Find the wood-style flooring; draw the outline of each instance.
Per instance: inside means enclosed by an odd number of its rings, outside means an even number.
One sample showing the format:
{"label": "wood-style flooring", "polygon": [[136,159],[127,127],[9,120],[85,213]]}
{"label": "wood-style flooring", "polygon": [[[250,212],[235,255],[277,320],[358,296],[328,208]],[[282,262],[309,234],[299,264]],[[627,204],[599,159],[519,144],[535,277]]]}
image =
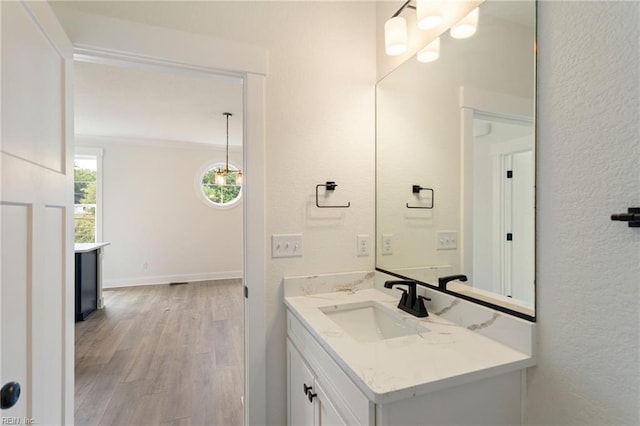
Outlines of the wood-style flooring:
{"label": "wood-style flooring", "polygon": [[75,324],[75,425],[220,425],[229,426],[242,425],[243,363],[243,305],[241,280],[218,280],[176,285],[143,286],[104,291],[105,309],[96,312],[85,321]]}

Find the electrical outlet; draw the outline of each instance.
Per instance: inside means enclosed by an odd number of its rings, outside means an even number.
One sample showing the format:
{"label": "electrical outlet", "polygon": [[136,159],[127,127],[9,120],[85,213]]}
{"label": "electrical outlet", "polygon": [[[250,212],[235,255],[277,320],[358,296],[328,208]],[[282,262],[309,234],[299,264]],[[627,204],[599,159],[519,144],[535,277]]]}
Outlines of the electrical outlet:
{"label": "electrical outlet", "polygon": [[437,231],[437,250],[451,250],[457,248],[457,232],[453,231]]}
{"label": "electrical outlet", "polygon": [[370,240],[369,235],[361,234],[357,236],[357,256],[369,256],[370,246]]}
{"label": "electrical outlet", "polygon": [[302,234],[272,234],[272,258],[295,257],[302,257],[303,251],[303,243]]}
{"label": "electrical outlet", "polygon": [[382,237],[382,245],[381,254],[384,255],[391,255],[393,252],[393,235],[391,234],[383,234]]}

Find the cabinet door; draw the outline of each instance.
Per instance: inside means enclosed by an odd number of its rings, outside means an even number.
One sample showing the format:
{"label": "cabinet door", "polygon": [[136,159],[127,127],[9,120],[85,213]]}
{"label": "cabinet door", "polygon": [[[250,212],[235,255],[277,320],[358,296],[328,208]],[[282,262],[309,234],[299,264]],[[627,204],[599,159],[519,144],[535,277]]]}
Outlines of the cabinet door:
{"label": "cabinet door", "polygon": [[287,338],[287,362],[288,384],[287,389],[288,405],[288,426],[311,426],[315,424],[314,421],[317,416],[315,412],[317,404],[316,405],[315,397],[313,402],[309,400],[308,393],[304,391],[309,387],[314,394],[313,388],[314,384],[314,376],[291,341]]}
{"label": "cabinet door", "polygon": [[314,391],[317,395],[316,403],[318,408],[316,412],[316,424],[320,426],[348,426],[346,421],[345,421],[332,403],[328,396],[316,380],[314,387]]}

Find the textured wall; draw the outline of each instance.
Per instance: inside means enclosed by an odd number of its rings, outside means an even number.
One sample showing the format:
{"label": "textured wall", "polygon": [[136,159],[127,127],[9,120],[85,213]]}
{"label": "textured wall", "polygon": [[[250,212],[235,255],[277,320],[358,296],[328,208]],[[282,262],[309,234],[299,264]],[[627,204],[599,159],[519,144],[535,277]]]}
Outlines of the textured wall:
{"label": "textured wall", "polygon": [[640,151],[640,73],[639,42],[640,2],[556,2],[539,3],[538,184],[538,261],[537,268],[539,333],[538,338],[538,366],[530,370],[528,376],[527,425],[636,425],[640,423],[639,295],[640,275],[640,229],[629,229],[625,224],[610,221],[609,214],[625,211],[627,207],[640,205]]}

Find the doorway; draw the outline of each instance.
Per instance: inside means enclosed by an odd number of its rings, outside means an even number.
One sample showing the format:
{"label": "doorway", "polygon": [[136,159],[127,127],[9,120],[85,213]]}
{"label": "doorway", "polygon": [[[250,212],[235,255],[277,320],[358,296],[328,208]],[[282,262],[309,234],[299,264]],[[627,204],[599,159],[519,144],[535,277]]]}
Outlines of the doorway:
{"label": "doorway", "polygon": [[[245,323],[246,372],[245,379],[245,424],[258,423],[264,419],[266,410],[265,344],[266,340],[265,313],[265,213],[264,162],[266,50],[260,47],[93,15],[60,12],[56,17],[47,3],[21,2],[26,12],[16,18],[10,17],[8,5],[3,4],[3,42],[12,38],[4,37],[7,21],[25,29],[29,28],[40,32],[25,45],[38,45],[29,51],[38,57],[20,55],[20,61],[5,61],[16,66],[16,82],[38,75],[51,83],[55,93],[40,91],[38,85],[11,85],[36,89],[25,93],[33,96],[34,102],[8,103],[13,108],[3,108],[3,112],[23,112],[17,105],[41,107],[42,116],[52,120],[53,130],[57,143],[50,146],[56,153],[36,149],[32,152],[43,155],[48,174],[57,173],[55,186],[68,194],[57,202],[46,184],[30,185],[39,192],[37,204],[55,216],[63,205],[69,212],[73,206],[69,202],[73,184],[73,175],[66,172],[66,164],[73,164],[73,106],[71,90],[73,86],[72,59],[84,56],[149,65],[165,64],[172,67],[203,72],[217,72],[242,78],[244,85],[244,164],[251,164],[251,172],[245,174],[243,211],[245,218],[243,278],[245,283]],[[31,364],[27,357],[27,378],[22,392],[28,416],[51,422],[72,422],[73,410],[73,337],[73,314],[65,307],[73,305],[73,245],[71,237],[72,215],[65,213],[63,218],[49,218],[65,225],[64,244],[54,243],[47,246],[51,253],[40,251],[34,259],[45,260],[50,265],[59,259],[64,273],[48,270],[46,288],[54,293],[56,300],[34,287],[33,295],[38,295],[39,299],[31,298],[27,303],[43,302],[46,307],[55,307],[68,315],[52,313],[48,310],[33,309],[36,327],[32,336],[47,338],[45,342],[57,345],[57,350],[45,346],[47,357],[34,356],[35,360],[47,362],[46,368],[31,375],[31,367],[38,368],[40,364]],[[3,171],[12,174],[11,168],[4,166],[18,156],[3,156]],[[61,276],[60,289],[52,285],[52,277]],[[61,348],[61,361],[57,362],[50,356]],[[32,309],[30,304],[21,313],[27,315],[27,326]],[[37,21],[36,25],[24,24],[24,18]],[[52,226],[38,226],[38,230],[54,230]],[[40,268],[41,262],[31,262],[32,269]],[[54,183],[52,179],[37,178],[36,181]],[[33,353],[38,354],[44,348],[33,346]],[[3,298],[3,315],[12,312],[4,309],[7,298]],[[53,394],[61,394],[62,400],[50,399]],[[2,122],[21,124],[19,118]],[[18,189],[19,199],[23,201],[25,192]],[[53,96],[50,102],[41,102],[45,96]],[[62,160],[64,167],[48,162]],[[29,119],[33,119],[34,111],[28,110]],[[21,266],[20,262],[6,262],[12,265]],[[3,372],[7,360],[3,353]],[[10,253],[27,253],[18,249]],[[38,284],[44,275],[38,273]],[[10,198],[10,194],[4,190],[3,195]],[[3,153],[9,145],[3,143]],[[24,143],[17,148],[29,148]],[[38,377],[37,383],[28,377]],[[65,22],[64,30],[58,19]],[[48,380],[45,387],[40,380]],[[36,223],[42,223],[40,214]],[[12,227],[17,230],[25,227]]]}
{"label": "doorway", "polygon": [[[205,176],[212,166],[231,158],[232,166],[242,166],[243,114],[242,79],[201,72],[187,72],[170,68],[88,62],[85,57],[76,66],[76,146],[99,148],[103,154],[101,210],[105,213],[96,220],[104,240],[112,243],[105,252],[103,270],[105,287],[127,287],[104,292],[105,310],[96,312],[95,318],[76,326],[76,403],[77,423],[139,423],[145,418],[172,421],[182,419],[192,412],[205,417],[194,419],[205,423],[242,424],[243,342],[243,287],[241,279],[243,266],[243,215],[242,202],[227,206],[207,200]],[[223,396],[226,412],[206,410],[208,397],[220,397],[215,389],[239,389],[239,394]],[[230,152],[225,150],[224,112],[234,112]],[[180,400],[181,410],[166,409]]]}
{"label": "doorway", "polygon": [[534,294],[534,247],[535,241],[534,196],[535,192],[534,181],[534,132],[533,121],[525,117],[509,116],[483,111],[473,111],[473,160],[469,167],[473,177],[472,191],[473,195],[473,276],[477,283],[487,283],[495,287],[487,289],[496,293],[516,300],[526,306],[532,306]]}

